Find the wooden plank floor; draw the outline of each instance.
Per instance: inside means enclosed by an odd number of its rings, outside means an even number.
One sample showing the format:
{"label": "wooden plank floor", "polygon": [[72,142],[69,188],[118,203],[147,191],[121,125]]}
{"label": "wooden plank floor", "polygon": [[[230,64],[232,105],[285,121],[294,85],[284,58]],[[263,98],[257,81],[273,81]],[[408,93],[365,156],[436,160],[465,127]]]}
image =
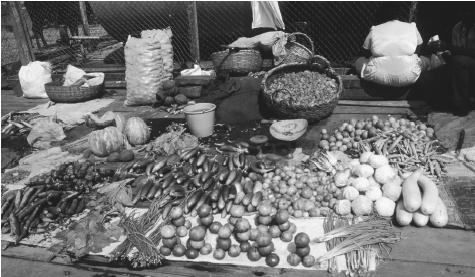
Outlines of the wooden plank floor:
{"label": "wooden plank floor", "polygon": [[[58,257],[53,259],[51,264],[46,261],[50,254],[45,249],[20,245],[8,248],[2,251],[2,275],[7,276],[105,276],[253,276],[330,276],[324,271],[308,271],[282,270],[267,268],[243,267],[186,262],[171,262],[157,269],[138,271],[131,271],[126,268],[109,266],[104,259],[91,258],[72,264],[69,259]],[[401,229],[403,240],[393,247],[390,259],[379,266],[377,271],[368,276],[475,276],[475,232],[462,230],[406,227]],[[426,107],[420,103],[408,105],[408,102],[375,102],[371,105],[355,102],[341,102],[337,107],[333,115],[315,125],[311,126],[301,143],[310,148],[317,142],[321,128],[331,129],[351,117],[364,118],[374,113],[399,115],[414,114],[423,117],[427,115]],[[123,107],[124,90],[117,90],[111,95],[117,100],[104,110],[112,110],[127,113],[140,114],[144,117],[163,117],[163,114],[150,107]],[[25,100],[22,98],[11,98],[8,107],[28,107],[35,103],[27,103],[15,104],[13,100]],[[4,114],[4,95],[11,97],[13,92],[2,92],[2,114]]]}
{"label": "wooden plank floor", "polygon": [[11,112],[15,112],[24,111],[32,108],[40,104],[47,103],[49,99],[29,99],[21,97],[16,96],[13,90],[1,90],[1,114],[2,116]]}

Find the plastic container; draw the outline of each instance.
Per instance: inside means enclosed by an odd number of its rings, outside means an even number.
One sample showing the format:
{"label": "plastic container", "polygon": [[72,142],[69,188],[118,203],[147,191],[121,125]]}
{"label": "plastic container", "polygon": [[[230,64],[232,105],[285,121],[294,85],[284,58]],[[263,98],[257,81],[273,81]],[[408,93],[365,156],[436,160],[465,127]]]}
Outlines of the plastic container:
{"label": "plastic container", "polygon": [[212,135],[214,130],[215,117],[215,113],[216,105],[211,103],[199,103],[186,106],[183,110],[186,116],[187,122],[192,134],[198,137],[206,137]]}

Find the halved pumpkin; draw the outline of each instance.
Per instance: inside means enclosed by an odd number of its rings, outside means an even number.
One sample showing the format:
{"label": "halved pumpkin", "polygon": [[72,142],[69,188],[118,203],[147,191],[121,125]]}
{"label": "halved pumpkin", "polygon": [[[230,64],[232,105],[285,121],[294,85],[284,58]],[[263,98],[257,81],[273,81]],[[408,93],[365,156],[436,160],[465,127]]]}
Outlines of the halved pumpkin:
{"label": "halved pumpkin", "polygon": [[306,132],[308,125],[307,119],[295,119],[293,120],[283,120],[273,123],[270,127],[270,133],[274,138],[285,141],[292,141],[296,140],[302,136]]}

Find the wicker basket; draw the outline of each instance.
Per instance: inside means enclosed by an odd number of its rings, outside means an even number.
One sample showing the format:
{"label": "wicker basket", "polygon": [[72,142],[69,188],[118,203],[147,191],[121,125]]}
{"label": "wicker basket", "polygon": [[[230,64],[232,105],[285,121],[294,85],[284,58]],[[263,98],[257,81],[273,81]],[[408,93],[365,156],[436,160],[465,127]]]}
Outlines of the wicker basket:
{"label": "wicker basket", "polygon": [[[285,46],[287,54],[278,64],[299,63],[307,63],[313,58],[314,54],[314,44],[312,40],[304,33],[297,32],[289,35],[287,42]],[[295,41],[297,36],[303,36],[309,43],[310,49],[303,45]]]}
{"label": "wicker basket", "polygon": [[74,103],[83,102],[94,99],[103,95],[104,89],[104,83],[99,84],[101,85],[87,87],[79,86],[63,86],[63,80],[55,80],[55,81],[45,84],[45,89],[50,101],[58,103]]}
{"label": "wicker basket", "polygon": [[[330,115],[336,106],[341,93],[343,89],[343,84],[340,76],[335,73],[327,59],[318,55],[313,62],[315,63],[304,64],[300,63],[284,64],[277,67],[267,72],[262,82],[262,98],[268,109],[277,115],[286,118],[304,118],[313,121],[318,121]],[[336,80],[338,87],[333,96],[317,106],[301,105],[297,105],[293,104],[291,99],[288,101],[278,101],[274,100],[274,96],[269,89],[269,86],[274,79],[285,73],[305,71],[308,70],[318,72]]]}
{"label": "wicker basket", "polygon": [[211,56],[214,66],[217,72],[226,73],[244,73],[255,72],[260,71],[262,64],[262,58],[260,52],[256,50],[249,49],[234,51],[236,50],[226,50],[212,53]]}

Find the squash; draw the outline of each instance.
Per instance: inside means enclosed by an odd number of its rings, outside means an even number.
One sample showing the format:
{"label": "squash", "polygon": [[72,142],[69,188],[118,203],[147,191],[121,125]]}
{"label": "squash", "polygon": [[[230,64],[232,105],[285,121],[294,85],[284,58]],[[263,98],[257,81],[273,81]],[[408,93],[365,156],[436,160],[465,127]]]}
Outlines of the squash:
{"label": "squash", "polygon": [[103,116],[99,117],[96,115],[91,113],[87,114],[86,114],[85,118],[86,126],[90,127],[91,128],[99,128],[101,129],[110,126],[114,124],[114,121],[115,113],[111,111],[107,111]]}
{"label": "squash", "polygon": [[281,120],[272,124],[269,130],[271,135],[275,138],[279,140],[286,141],[294,141],[301,137],[306,131],[308,126],[308,121],[305,119],[295,119],[291,120]]}
{"label": "squash", "polygon": [[413,223],[418,227],[422,227],[426,226],[429,221],[429,216],[425,215],[419,211],[415,211],[413,215]]}
{"label": "squash", "polygon": [[127,122],[124,131],[129,143],[134,146],[136,145],[140,145],[144,144],[149,141],[150,135],[150,130],[143,119],[138,117],[132,117],[127,120]]}
{"label": "squash", "polygon": [[431,215],[436,209],[436,207],[438,203],[439,193],[438,195],[438,190],[435,183],[427,177],[421,174],[421,175],[418,180],[418,184],[422,190],[422,203],[420,209],[423,214],[427,215]]}
{"label": "squash", "polygon": [[118,152],[125,148],[126,142],[125,144],[125,139],[122,133],[115,127],[109,126],[104,129],[95,131],[89,134],[88,141],[89,147],[93,154],[100,157],[104,157],[114,152]]}
{"label": "squash", "polygon": [[120,161],[119,157],[119,153],[118,152],[114,152],[112,153],[108,156],[106,160],[110,162],[116,162]]}
{"label": "squash", "polygon": [[135,157],[134,152],[132,150],[126,149],[120,152],[118,157],[119,161],[123,162],[127,162],[132,161]]}
{"label": "squash", "polygon": [[433,226],[438,227],[443,227],[447,225],[448,221],[448,216],[447,209],[444,203],[440,197],[438,197],[436,207],[434,211],[430,216],[430,221]]}
{"label": "squash", "polygon": [[413,213],[408,212],[404,207],[404,204],[402,199],[400,200],[399,200],[396,206],[396,212],[395,210],[396,216],[396,220],[398,224],[402,226],[406,226],[410,224],[412,222],[413,218]]}
{"label": "squash", "polygon": [[407,211],[411,212],[415,212],[421,207],[422,201],[421,193],[418,185],[417,181],[421,175],[422,171],[423,170],[419,169],[414,172],[403,182],[402,187],[402,195],[404,202],[404,206]]}
{"label": "squash", "polygon": [[115,113],[114,119],[115,125],[120,132],[123,133],[126,124],[126,120],[125,116],[119,113]]}

